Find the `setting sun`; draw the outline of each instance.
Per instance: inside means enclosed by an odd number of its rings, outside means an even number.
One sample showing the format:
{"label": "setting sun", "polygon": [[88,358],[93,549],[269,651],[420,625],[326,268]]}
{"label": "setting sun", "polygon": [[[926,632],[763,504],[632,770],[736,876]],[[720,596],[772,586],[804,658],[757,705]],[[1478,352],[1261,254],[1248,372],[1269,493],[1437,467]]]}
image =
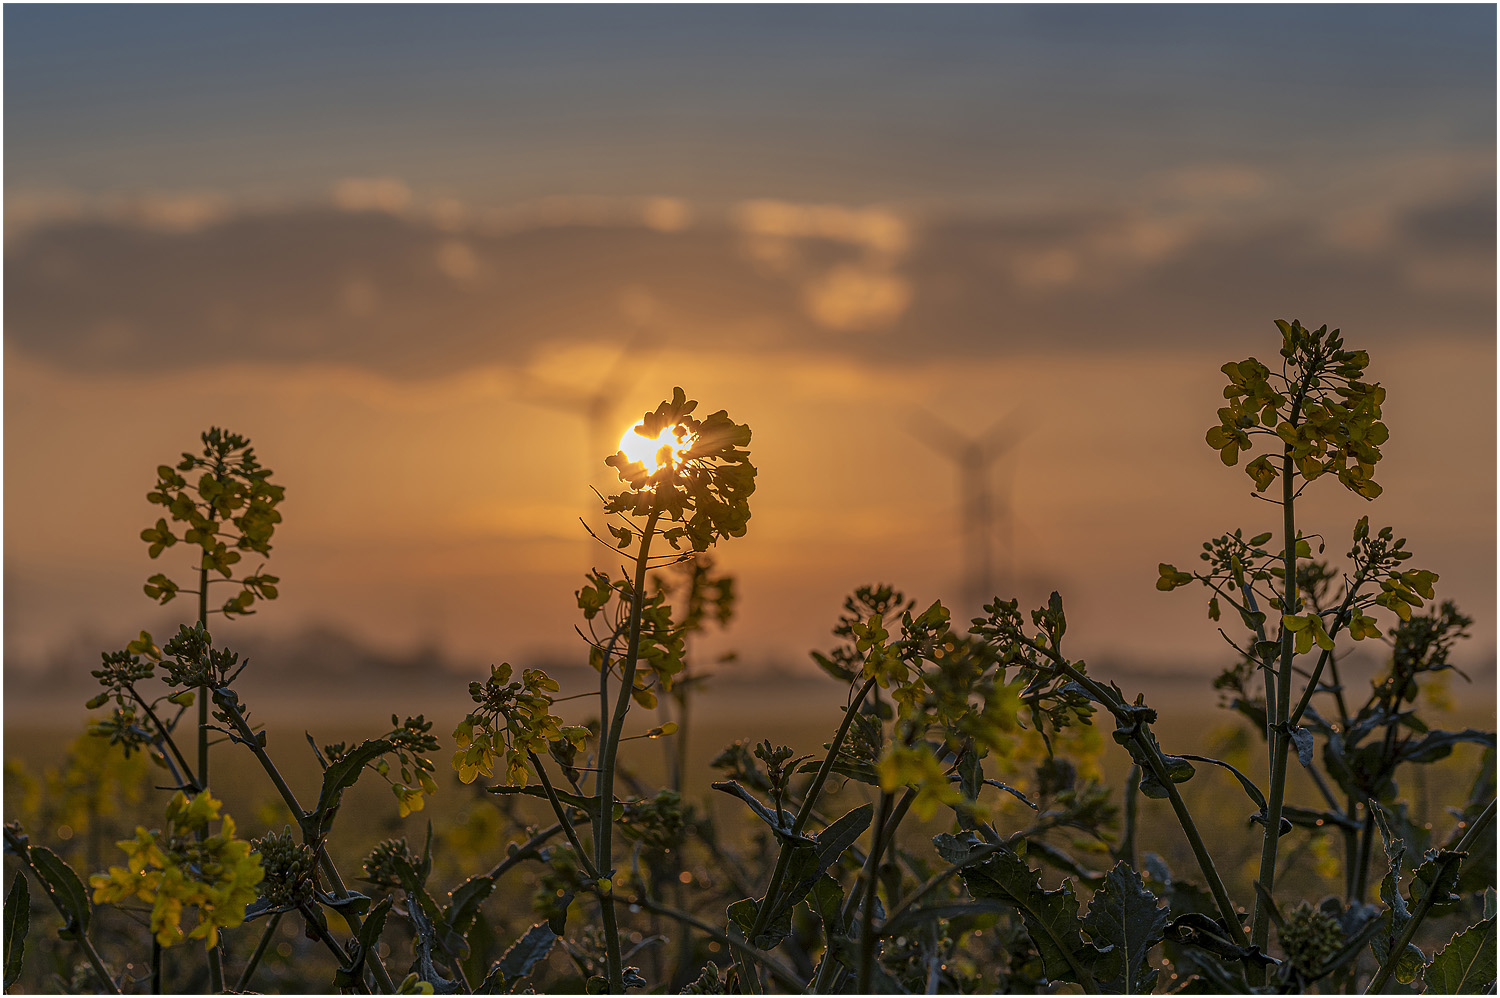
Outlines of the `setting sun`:
{"label": "setting sun", "polygon": [[663,447],[671,447],[674,459],[678,458],[690,448],[692,439],[685,437],[680,440],[675,436],[676,427],[666,427],[654,438],[645,437],[637,433],[634,424],[625,431],[620,440],[619,448],[631,461],[641,463],[654,473],[660,466],[658,459]]}

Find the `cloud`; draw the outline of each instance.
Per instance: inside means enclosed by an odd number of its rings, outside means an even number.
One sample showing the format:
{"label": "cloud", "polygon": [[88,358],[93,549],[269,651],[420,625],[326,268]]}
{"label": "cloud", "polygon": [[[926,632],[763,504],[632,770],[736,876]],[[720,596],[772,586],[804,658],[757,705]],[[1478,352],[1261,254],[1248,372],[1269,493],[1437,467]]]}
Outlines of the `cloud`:
{"label": "cloud", "polygon": [[844,331],[864,331],[877,330],[891,325],[906,309],[912,297],[911,285],[901,276],[877,268],[845,263],[804,285],[804,301],[808,313],[822,325],[830,329]]}
{"label": "cloud", "polygon": [[[613,343],[640,327],[661,345],[742,350],[791,349],[900,364],[915,356],[986,357],[1053,351],[1114,351],[1229,342],[1279,316],[1339,323],[1367,338],[1407,336],[1415,328],[1490,339],[1494,305],[1494,195],[1490,187],[1451,180],[1424,199],[1365,202],[1370,238],[1353,243],[1352,205],[1309,217],[1255,209],[1254,178],[1230,171],[1176,180],[1137,202],[976,214],[900,215],[888,209],[761,200],[742,204],[719,216],[665,199],[549,199],[500,216],[452,202],[409,200],[399,212],[312,207],[214,208],[211,198],[156,212],[57,201],[52,218],[10,244],[5,258],[7,346],[63,368],[126,372],[211,366],[231,362],[352,365],[395,377],[430,378],[476,366],[524,364],[545,345]],[[363,182],[344,204],[397,206],[399,189]],[[1171,200],[1173,190],[1201,192],[1209,208]]]}
{"label": "cloud", "polygon": [[339,181],[333,186],[332,203],[341,210],[351,212],[383,212],[394,215],[401,215],[412,202],[413,195],[409,186],[399,179],[386,177],[382,178],[347,178]]}

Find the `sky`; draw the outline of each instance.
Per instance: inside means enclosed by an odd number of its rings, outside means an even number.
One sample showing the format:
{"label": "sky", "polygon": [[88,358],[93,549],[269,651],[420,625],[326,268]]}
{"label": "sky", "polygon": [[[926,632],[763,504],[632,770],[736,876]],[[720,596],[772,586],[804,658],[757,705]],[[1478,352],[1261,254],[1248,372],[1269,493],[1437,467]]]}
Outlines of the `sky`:
{"label": "sky", "polygon": [[[1277,515],[1202,442],[1219,403],[1224,361],[1276,356],[1276,317],[1340,327],[1388,391],[1384,495],[1372,505],[1325,482],[1309,490],[1302,518],[1338,559],[1358,516],[1393,525],[1477,624],[1460,661],[1492,670],[1495,644],[1495,10],[1488,6],[533,7],[528,6],[5,6],[5,657],[8,676],[80,658],[181,618],[142,597],[153,471],[215,424],[249,436],[288,494],[269,569],[282,576],[282,599],[232,629],[283,637],[332,628],[388,655],[435,648],[456,664],[579,660],[572,595],[587,567],[611,556],[580,528],[618,434],[675,387],[751,426],[759,476],[749,533],[716,553],[743,593],[737,623],[707,647],[740,652],[740,668],[807,667],[854,585],[889,581],[920,601],[961,598],[962,558],[957,470],[932,437],[997,435],[991,487],[1012,515],[997,526],[996,581],[1033,606],[1062,591],[1076,655],[1142,669],[1211,674],[1230,660],[1196,593],[1155,591],[1158,562],[1192,563],[1202,541],[1231,528],[1269,529]],[[611,403],[595,424],[583,417],[589,396]]]}

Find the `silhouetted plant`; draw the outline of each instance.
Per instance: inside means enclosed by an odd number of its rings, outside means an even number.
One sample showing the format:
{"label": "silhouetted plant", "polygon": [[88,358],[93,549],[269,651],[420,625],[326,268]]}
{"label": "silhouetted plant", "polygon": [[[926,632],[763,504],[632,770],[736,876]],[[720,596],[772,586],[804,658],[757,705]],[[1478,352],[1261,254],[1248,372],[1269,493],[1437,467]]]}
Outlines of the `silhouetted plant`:
{"label": "silhouetted plant", "polygon": [[[1028,613],[998,596],[964,626],[938,601],[924,607],[890,586],[865,586],[851,594],[818,667],[849,689],[841,720],[820,753],[805,755],[768,740],[732,744],[709,764],[750,830],[725,835],[703,804],[684,796],[682,754],[669,754],[668,787],[654,788],[626,765],[624,743],[677,736],[689,713],[687,636],[732,612],[734,585],[704,554],[747,530],[755,484],[748,429],[720,411],[701,419],[681,388],[635,428],[659,447],[650,463],[610,456],[623,487],[604,500],[618,573],[594,570],[575,594],[598,688],[567,695],[545,671],[502,664],[468,686],[474,706],[455,730],[454,777],[496,795],[501,817],[381,842],[362,859],[369,895],[349,890],[329,846],[345,793],[369,770],[388,781],[403,819],[440,789],[432,756],[441,748],[421,714],[363,742],[312,747],[322,784],[311,807],[293,793],[234,686],[246,664],[208,629],[209,572],[230,583],[240,551],[267,553],[281,495],[241,437],[210,430],[203,455],[160,470],[151,500],[172,512],[145,535],[154,557],[180,540],[199,547],[199,618],[159,648],[148,633],[103,659],[94,709],[113,703],[89,744],[152,758],[172,776],[165,826],[121,841],[128,863],[82,881],[59,855],[7,825],[6,850],[21,868],[5,904],[6,985],[19,980],[30,919],[28,875],[43,889],[86,961],[56,980],[67,989],[161,989],[161,947],[225,936],[265,920],[232,990],[256,983],[280,920],[290,915],[334,961],[333,988],[384,993],[675,990],[685,993],[1053,992],[1065,986],[1091,993],[1381,991],[1394,980],[1435,994],[1480,992],[1495,983],[1494,733],[1434,729],[1418,699],[1453,669],[1448,656],[1472,623],[1449,602],[1434,608],[1436,574],[1407,567],[1406,542],[1359,519],[1344,571],[1320,560],[1322,536],[1298,530],[1295,503],[1309,483],[1328,475],[1365,500],[1377,498],[1384,389],[1362,380],[1369,358],[1326,330],[1283,322],[1280,372],[1251,359],[1225,365],[1227,402],[1206,440],[1231,467],[1244,456],[1258,495],[1280,480],[1281,530],[1247,538],[1238,530],[1205,543],[1197,573],[1159,565],[1158,589],[1204,584],[1210,618],[1244,628],[1216,688],[1265,743],[1265,785],[1228,761],[1179,751],[1155,710],[1070,655],[1062,596]],[[246,842],[207,790],[205,734],[212,729],[254,757],[295,822]],[[1461,743],[1487,748],[1478,775],[1445,834],[1433,832],[1397,796],[1406,772],[1442,761]],[[1208,773],[1247,798],[1260,869],[1247,891],[1222,874],[1224,816],[1194,812],[1181,786]],[[1164,801],[1198,872],[1181,878],[1143,845],[1153,800]],[[1302,846],[1342,872],[1338,897],[1287,897],[1285,869]],[[1385,642],[1391,659],[1362,695],[1341,674],[1341,651],[1352,641]],[[517,924],[493,902],[501,882],[525,869],[532,874],[534,924]],[[1098,766],[1106,717],[1131,774],[1119,795],[1103,783]],[[218,612],[231,617],[276,594],[276,579],[258,570]],[[137,900],[152,906],[140,925],[102,929],[96,911]],[[177,720],[198,700],[200,752],[196,765],[176,745]],[[1294,802],[1287,774],[1294,754],[1318,797]],[[580,697],[597,703],[597,717],[569,724],[557,705]],[[398,934],[412,953],[400,984],[385,964]],[[139,980],[116,969],[147,943],[151,969]],[[442,868],[478,870],[445,892],[431,885]],[[164,603],[183,590],[158,574],[147,592]],[[214,946],[206,969],[211,990],[227,981]],[[527,824],[518,802],[544,806],[549,824]],[[1459,928],[1440,949],[1431,930],[1437,917]]]}

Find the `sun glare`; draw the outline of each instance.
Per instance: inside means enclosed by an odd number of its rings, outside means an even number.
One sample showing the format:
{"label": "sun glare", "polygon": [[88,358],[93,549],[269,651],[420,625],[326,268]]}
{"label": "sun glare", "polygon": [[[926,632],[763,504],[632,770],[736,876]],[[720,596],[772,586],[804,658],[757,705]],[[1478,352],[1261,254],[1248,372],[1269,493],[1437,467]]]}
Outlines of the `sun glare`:
{"label": "sun glare", "polygon": [[619,447],[631,461],[644,464],[653,473],[660,468],[658,458],[663,447],[671,447],[674,459],[689,449],[690,440],[685,439],[680,442],[675,438],[672,427],[666,427],[656,438],[648,438],[636,433],[633,425],[625,431],[620,440]]}

